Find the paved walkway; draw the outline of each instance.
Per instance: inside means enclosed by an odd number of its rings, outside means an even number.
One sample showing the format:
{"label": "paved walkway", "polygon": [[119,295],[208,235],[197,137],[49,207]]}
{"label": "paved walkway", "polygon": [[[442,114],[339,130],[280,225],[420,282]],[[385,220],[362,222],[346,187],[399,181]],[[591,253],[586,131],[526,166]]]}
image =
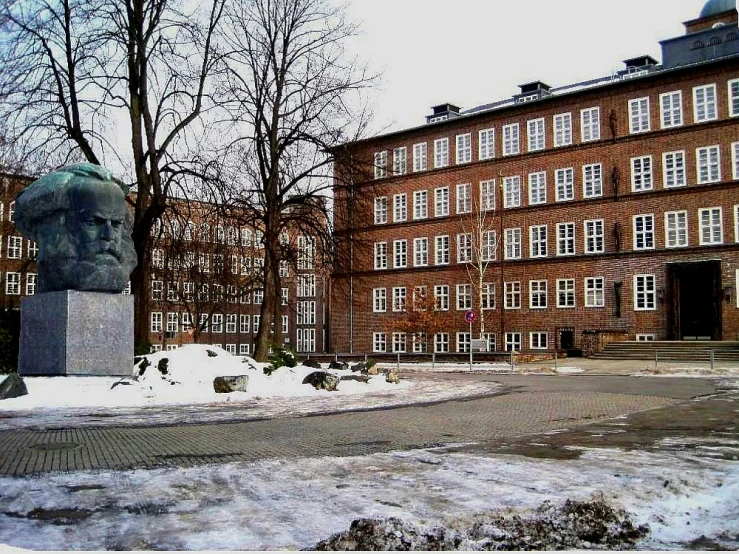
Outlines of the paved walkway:
{"label": "paved walkway", "polygon": [[659,378],[637,378],[621,376],[583,376],[566,378],[529,375],[454,375],[415,377],[417,378],[476,379],[494,380],[506,385],[506,393],[488,397],[390,409],[224,423],[139,427],[114,427],[39,431],[21,430],[0,432],[0,475],[19,475],[62,470],[151,468],[169,464],[184,465],[213,462],[250,461],[267,458],[363,455],[378,452],[465,443],[479,443],[555,430],[569,429],[619,416],[667,406],[685,399],[715,393],[715,381],[701,379]]}

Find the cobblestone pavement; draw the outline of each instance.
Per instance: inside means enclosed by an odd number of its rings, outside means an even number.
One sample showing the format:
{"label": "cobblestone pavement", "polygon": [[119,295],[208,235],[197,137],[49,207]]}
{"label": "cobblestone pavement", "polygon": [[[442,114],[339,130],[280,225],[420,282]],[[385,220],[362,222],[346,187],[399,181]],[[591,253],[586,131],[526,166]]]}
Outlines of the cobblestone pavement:
{"label": "cobblestone pavement", "polygon": [[494,396],[388,409],[222,423],[167,426],[90,428],[86,429],[22,430],[0,432],[0,475],[20,475],[59,470],[148,468],[166,465],[190,465],[213,462],[250,461],[267,458],[364,455],[377,452],[457,444],[482,443],[557,430],[570,429],[624,415],[677,405],[689,399],[717,393],[718,380],[689,378],[637,378],[622,376],[582,376],[578,377],[444,374],[412,377],[428,379],[487,379],[505,384],[505,392]]}

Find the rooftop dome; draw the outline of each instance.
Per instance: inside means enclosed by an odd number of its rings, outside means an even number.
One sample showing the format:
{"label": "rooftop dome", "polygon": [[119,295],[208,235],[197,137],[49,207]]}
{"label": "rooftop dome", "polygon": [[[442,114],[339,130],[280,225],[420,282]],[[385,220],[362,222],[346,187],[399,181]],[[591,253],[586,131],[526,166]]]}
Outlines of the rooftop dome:
{"label": "rooftop dome", "polygon": [[699,18],[703,18],[708,17],[731,10],[736,9],[735,0],[708,0],[702,9]]}

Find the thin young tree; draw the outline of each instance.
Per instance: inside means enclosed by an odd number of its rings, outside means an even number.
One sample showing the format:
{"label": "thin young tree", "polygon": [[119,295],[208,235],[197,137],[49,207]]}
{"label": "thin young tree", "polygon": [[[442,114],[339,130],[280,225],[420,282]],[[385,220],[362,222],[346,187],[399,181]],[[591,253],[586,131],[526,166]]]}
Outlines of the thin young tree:
{"label": "thin young tree", "polygon": [[[234,204],[263,231],[265,293],[255,351],[256,360],[264,360],[268,354],[271,324],[281,321],[279,261],[290,258],[306,267],[330,251],[329,213],[332,178],[333,147],[356,139],[364,131],[369,115],[355,100],[372,81],[363,66],[346,55],[345,44],[357,29],[344,18],[343,10],[327,0],[254,0],[230,5],[226,15],[231,33],[222,37],[230,68],[225,85],[232,99],[230,107],[237,133],[232,149]],[[274,342],[281,344],[280,325],[275,324]],[[301,240],[279,241],[282,233]]]}
{"label": "thin young tree", "polygon": [[132,275],[132,291],[135,296],[135,341],[143,344],[148,338],[148,294],[152,241],[151,228],[166,210],[170,197],[193,192],[185,184],[213,174],[218,168],[204,156],[208,127],[201,118],[204,112],[215,105],[209,82],[220,61],[214,49],[213,36],[221,20],[225,0],[216,0],[191,8],[191,3],[175,0],[4,0],[0,4],[0,64],[0,117],[4,122],[7,164],[19,171],[36,174],[71,161],[86,161],[109,166],[133,185],[134,239],[138,264]]}

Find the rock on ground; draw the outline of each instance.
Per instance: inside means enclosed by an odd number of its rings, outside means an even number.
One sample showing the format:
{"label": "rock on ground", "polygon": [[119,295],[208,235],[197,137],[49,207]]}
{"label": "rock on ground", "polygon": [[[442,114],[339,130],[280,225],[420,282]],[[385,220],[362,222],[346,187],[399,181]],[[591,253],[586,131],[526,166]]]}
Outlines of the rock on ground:
{"label": "rock on ground", "polygon": [[16,373],[10,373],[0,384],[0,400],[14,398],[26,395],[28,394],[28,392],[23,378]]}
{"label": "rock on ground", "polygon": [[336,375],[322,371],[317,371],[311,373],[304,378],[301,384],[309,384],[318,390],[323,390],[332,391],[337,390],[338,385],[340,380]]}
{"label": "rock on ground", "polygon": [[216,376],[213,382],[214,391],[217,393],[246,392],[248,383],[248,376],[244,375],[237,376]]}

